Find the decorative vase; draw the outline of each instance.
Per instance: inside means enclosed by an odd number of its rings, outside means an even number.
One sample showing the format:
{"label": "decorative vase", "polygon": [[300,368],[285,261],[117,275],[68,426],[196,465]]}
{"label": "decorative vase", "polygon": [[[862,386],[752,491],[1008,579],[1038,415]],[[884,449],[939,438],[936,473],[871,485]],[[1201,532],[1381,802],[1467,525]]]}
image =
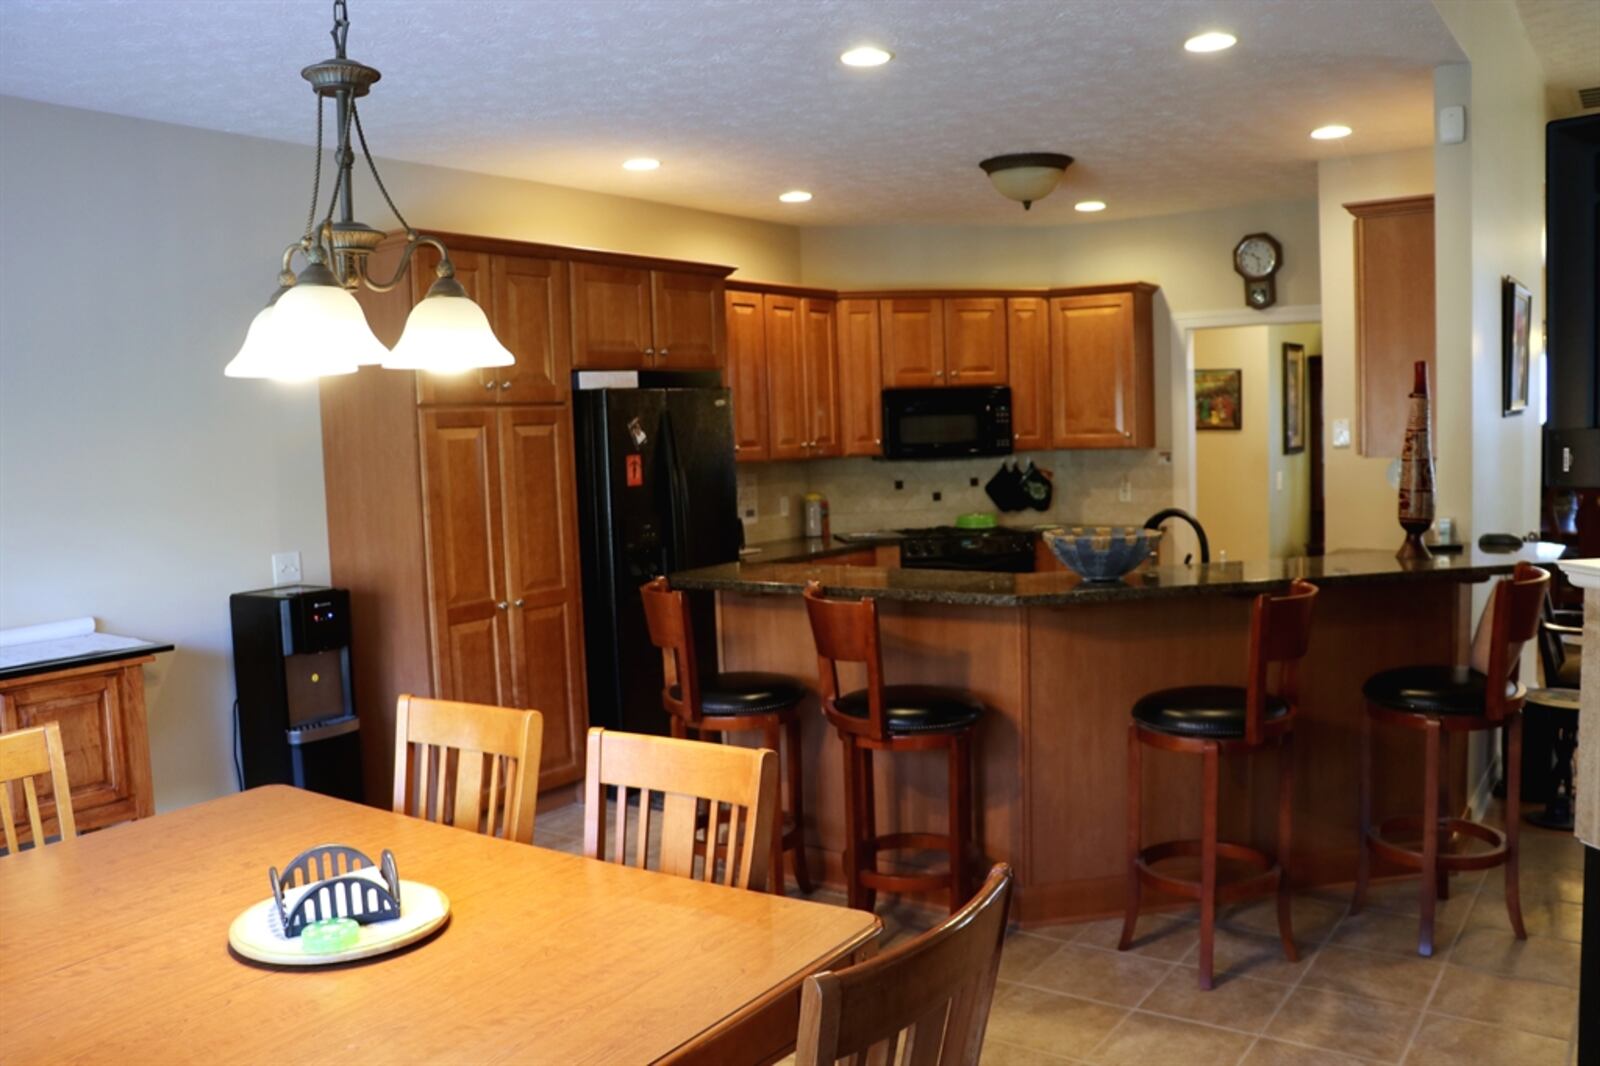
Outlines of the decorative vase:
{"label": "decorative vase", "polygon": [[1400,465],[1398,508],[1399,523],[1406,532],[1406,538],[1397,554],[1399,559],[1427,559],[1431,554],[1421,538],[1433,523],[1435,512],[1435,470],[1432,446],[1427,367],[1426,361],[1417,361],[1414,365],[1414,386],[1408,400],[1408,416]]}

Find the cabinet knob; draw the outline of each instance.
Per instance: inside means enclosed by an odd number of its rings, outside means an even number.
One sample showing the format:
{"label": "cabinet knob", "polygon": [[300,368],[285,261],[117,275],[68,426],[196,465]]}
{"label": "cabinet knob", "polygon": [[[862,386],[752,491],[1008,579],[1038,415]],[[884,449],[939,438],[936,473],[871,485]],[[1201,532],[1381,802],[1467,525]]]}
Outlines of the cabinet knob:
{"label": "cabinet knob", "polygon": [[950,377],[953,379],[959,377],[959,370],[954,370],[950,372]]}
{"label": "cabinet knob", "polygon": [[524,606],[524,599],[518,598],[513,602],[513,606],[520,608]]}
{"label": "cabinet knob", "polygon": [[508,605],[507,601],[501,600],[496,603],[496,608],[503,611],[507,609]]}
{"label": "cabinet knob", "polygon": [[935,370],[933,376],[937,378],[941,378],[944,376],[944,372],[941,370]]}
{"label": "cabinet knob", "polygon": [[741,446],[735,443],[734,450],[737,454],[737,452],[741,451]]}
{"label": "cabinet knob", "polygon": [[509,390],[512,386],[512,382],[510,379],[501,381],[499,386],[501,390]]}
{"label": "cabinet knob", "polygon": [[874,445],[881,445],[881,437],[877,437],[879,438],[874,438]]}
{"label": "cabinet knob", "polygon": [[666,358],[669,353],[667,348],[661,348],[657,354],[662,358]]}
{"label": "cabinet knob", "polygon": [[492,380],[488,380],[483,383],[483,387],[487,390],[491,390],[495,388],[495,382]]}
{"label": "cabinet knob", "polygon": [[644,349],[644,354],[648,356],[655,356],[655,349],[652,347],[648,347]]}
{"label": "cabinet knob", "polygon": [[1123,435],[1125,439],[1131,439],[1131,431],[1124,431]]}

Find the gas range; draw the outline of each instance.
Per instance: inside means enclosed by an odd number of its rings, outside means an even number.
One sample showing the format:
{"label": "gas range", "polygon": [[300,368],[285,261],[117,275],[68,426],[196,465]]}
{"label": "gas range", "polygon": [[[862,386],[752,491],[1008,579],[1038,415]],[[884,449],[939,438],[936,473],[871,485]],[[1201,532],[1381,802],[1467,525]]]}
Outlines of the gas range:
{"label": "gas range", "polygon": [[1022,573],[1034,571],[1037,532],[1011,528],[969,529],[952,526],[936,526],[923,528],[899,530],[900,564],[902,568],[961,570]]}

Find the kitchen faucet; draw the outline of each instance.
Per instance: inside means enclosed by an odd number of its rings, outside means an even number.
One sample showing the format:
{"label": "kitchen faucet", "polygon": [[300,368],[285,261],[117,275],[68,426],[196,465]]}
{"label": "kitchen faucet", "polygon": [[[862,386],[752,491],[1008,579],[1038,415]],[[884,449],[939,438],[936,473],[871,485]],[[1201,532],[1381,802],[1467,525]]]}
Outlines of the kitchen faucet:
{"label": "kitchen faucet", "polygon": [[[1167,508],[1159,511],[1149,517],[1143,524],[1146,529],[1159,529],[1168,518],[1180,518],[1192,527],[1198,539],[1202,564],[1210,563],[1210,552],[1208,538],[1203,528],[1197,519],[1187,511],[1177,508]],[[1192,559],[1192,555],[1186,555],[1184,562],[1187,566]]]}

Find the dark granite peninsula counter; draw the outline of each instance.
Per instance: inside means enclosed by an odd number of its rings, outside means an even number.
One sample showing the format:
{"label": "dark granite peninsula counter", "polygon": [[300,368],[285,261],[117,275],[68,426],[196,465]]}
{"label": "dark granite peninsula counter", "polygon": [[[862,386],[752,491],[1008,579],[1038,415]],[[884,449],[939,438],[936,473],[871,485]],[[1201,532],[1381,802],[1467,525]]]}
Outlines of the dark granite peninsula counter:
{"label": "dark granite peninsula counter", "polygon": [[[1372,673],[1411,662],[1464,662],[1470,637],[1472,585],[1511,571],[1517,561],[1550,562],[1557,546],[1531,545],[1514,554],[1467,553],[1402,564],[1389,551],[1338,552],[1319,558],[1146,568],[1113,585],[1088,585],[1066,571],[1009,574],[896,569],[890,549],[852,544],[842,554],[819,557],[802,543],[755,558],[800,558],[791,562],[744,561],[670,575],[675,586],[716,599],[720,668],[785,672],[816,690],[816,654],[799,591],[813,578],[839,596],[873,596],[879,599],[886,681],[964,687],[990,708],[975,744],[977,839],[987,856],[1016,866],[1021,917],[1033,923],[1118,914],[1123,900],[1127,729],[1132,702],[1149,691],[1180,684],[1243,684],[1250,600],[1302,576],[1320,586],[1309,652],[1300,670],[1300,717],[1296,725],[1293,879],[1303,885],[1346,882],[1353,878],[1361,685]],[[845,832],[840,748],[813,702],[805,720],[806,833],[816,869],[837,884]],[[879,832],[943,831],[946,809],[943,756],[911,753],[877,761]],[[1148,751],[1144,782],[1145,840],[1198,836],[1200,760]],[[1270,848],[1275,831],[1274,755],[1223,760],[1223,837]],[[1377,739],[1375,815],[1421,809],[1419,757],[1401,736]],[[1465,804],[1469,792],[1464,745],[1454,745],[1447,774],[1452,805]]]}

